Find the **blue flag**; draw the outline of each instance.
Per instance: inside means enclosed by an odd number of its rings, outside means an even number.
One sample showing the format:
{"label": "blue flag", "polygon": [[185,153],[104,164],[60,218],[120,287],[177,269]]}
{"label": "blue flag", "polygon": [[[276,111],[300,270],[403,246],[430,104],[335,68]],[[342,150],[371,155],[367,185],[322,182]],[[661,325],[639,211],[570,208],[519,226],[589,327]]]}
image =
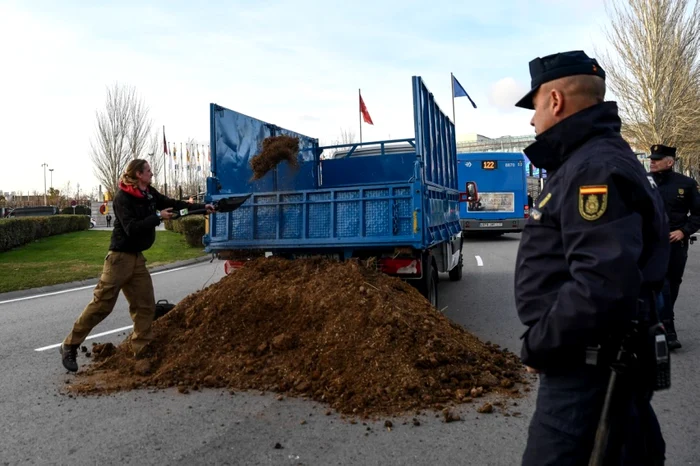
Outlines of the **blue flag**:
{"label": "blue flag", "polygon": [[452,77],[453,81],[453,85],[454,93],[453,97],[459,97],[466,96],[469,100],[474,108],[478,108],[474,102],[467,93],[466,91],[456,78],[455,79],[454,74]]}

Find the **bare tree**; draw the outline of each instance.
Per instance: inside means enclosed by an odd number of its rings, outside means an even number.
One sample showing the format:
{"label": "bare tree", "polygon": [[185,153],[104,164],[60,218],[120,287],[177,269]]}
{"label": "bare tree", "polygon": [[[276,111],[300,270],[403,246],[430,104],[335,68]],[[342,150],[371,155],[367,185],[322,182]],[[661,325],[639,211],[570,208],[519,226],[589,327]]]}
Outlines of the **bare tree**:
{"label": "bare tree", "polygon": [[107,92],[104,110],[96,112],[97,125],[96,130],[96,140],[91,143],[91,157],[94,164],[94,173],[112,198],[117,191],[119,178],[130,160],[136,158],[145,158],[152,124],[148,116],[148,109],[133,87],[114,84]]}
{"label": "bare tree", "polygon": [[129,101],[129,137],[130,155],[132,159],[143,158],[143,154],[147,152],[147,147],[149,143],[149,137],[152,131],[152,121],[148,116],[149,109],[145,104],[143,100],[138,97],[134,88],[128,88]]}
{"label": "bare tree", "polygon": [[60,191],[61,195],[61,201],[67,203],[68,198],[71,196],[72,190],[72,186],[70,181],[68,181]]}
{"label": "bare tree", "polygon": [[698,169],[700,149],[700,3],[693,2],[693,7],[689,0],[610,0],[606,5],[611,22],[605,32],[614,55],[599,52],[602,64],[608,75],[608,84],[613,93],[618,97],[623,125],[623,134],[636,151],[648,152],[650,146],[659,143],[678,147],[679,156],[687,165]]}
{"label": "bare tree", "polygon": [[339,139],[337,139],[337,144],[341,145],[342,144],[351,144],[357,142],[358,142],[356,136],[354,132],[348,129],[341,128]]}
{"label": "bare tree", "polygon": [[164,181],[161,179],[164,172],[163,168],[164,164],[162,132],[159,129],[152,133],[148,145],[148,155],[146,158],[148,161],[154,176],[153,179],[153,184],[161,191]]}
{"label": "bare tree", "polygon": [[[339,136],[334,139],[329,145],[334,146],[339,145],[352,144],[358,142],[356,135],[352,130],[341,128]],[[334,154],[339,150],[337,149],[330,149],[324,152],[321,158],[333,158]]]}

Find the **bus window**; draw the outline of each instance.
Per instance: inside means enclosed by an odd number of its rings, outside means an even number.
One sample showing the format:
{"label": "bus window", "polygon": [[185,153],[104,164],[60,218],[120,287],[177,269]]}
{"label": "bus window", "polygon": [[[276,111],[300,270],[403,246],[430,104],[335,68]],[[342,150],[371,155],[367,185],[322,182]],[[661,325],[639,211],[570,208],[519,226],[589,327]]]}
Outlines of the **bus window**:
{"label": "bus window", "polygon": [[511,192],[495,193],[482,191],[480,194],[480,198],[475,210],[473,210],[467,207],[468,211],[492,212],[515,213],[515,195]]}

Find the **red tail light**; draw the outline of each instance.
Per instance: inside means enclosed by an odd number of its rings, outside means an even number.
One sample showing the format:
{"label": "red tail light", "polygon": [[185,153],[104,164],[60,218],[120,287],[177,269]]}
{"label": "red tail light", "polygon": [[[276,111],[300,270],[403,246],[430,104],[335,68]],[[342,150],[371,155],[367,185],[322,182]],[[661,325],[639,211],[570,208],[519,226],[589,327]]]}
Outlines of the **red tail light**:
{"label": "red tail light", "polygon": [[529,205],[525,205],[524,208],[524,218],[529,218]]}
{"label": "red tail light", "polygon": [[401,259],[384,258],[379,260],[379,266],[381,271],[387,274],[396,275],[421,275],[421,263],[420,259],[403,258]]}
{"label": "red tail light", "polygon": [[226,260],[224,264],[224,271],[226,275],[230,274],[233,271],[242,267],[243,267],[244,263],[244,262],[240,261]]}

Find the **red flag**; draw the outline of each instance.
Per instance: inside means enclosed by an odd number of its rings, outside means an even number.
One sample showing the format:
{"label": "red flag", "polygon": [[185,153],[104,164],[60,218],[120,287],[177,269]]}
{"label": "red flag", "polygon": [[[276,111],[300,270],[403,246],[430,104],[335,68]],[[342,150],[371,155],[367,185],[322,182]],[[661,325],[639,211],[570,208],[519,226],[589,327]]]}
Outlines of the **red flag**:
{"label": "red flag", "polygon": [[371,118],[363,100],[360,93],[359,99],[360,107],[360,111],[362,115],[363,119],[365,123],[373,125],[373,122]]}

